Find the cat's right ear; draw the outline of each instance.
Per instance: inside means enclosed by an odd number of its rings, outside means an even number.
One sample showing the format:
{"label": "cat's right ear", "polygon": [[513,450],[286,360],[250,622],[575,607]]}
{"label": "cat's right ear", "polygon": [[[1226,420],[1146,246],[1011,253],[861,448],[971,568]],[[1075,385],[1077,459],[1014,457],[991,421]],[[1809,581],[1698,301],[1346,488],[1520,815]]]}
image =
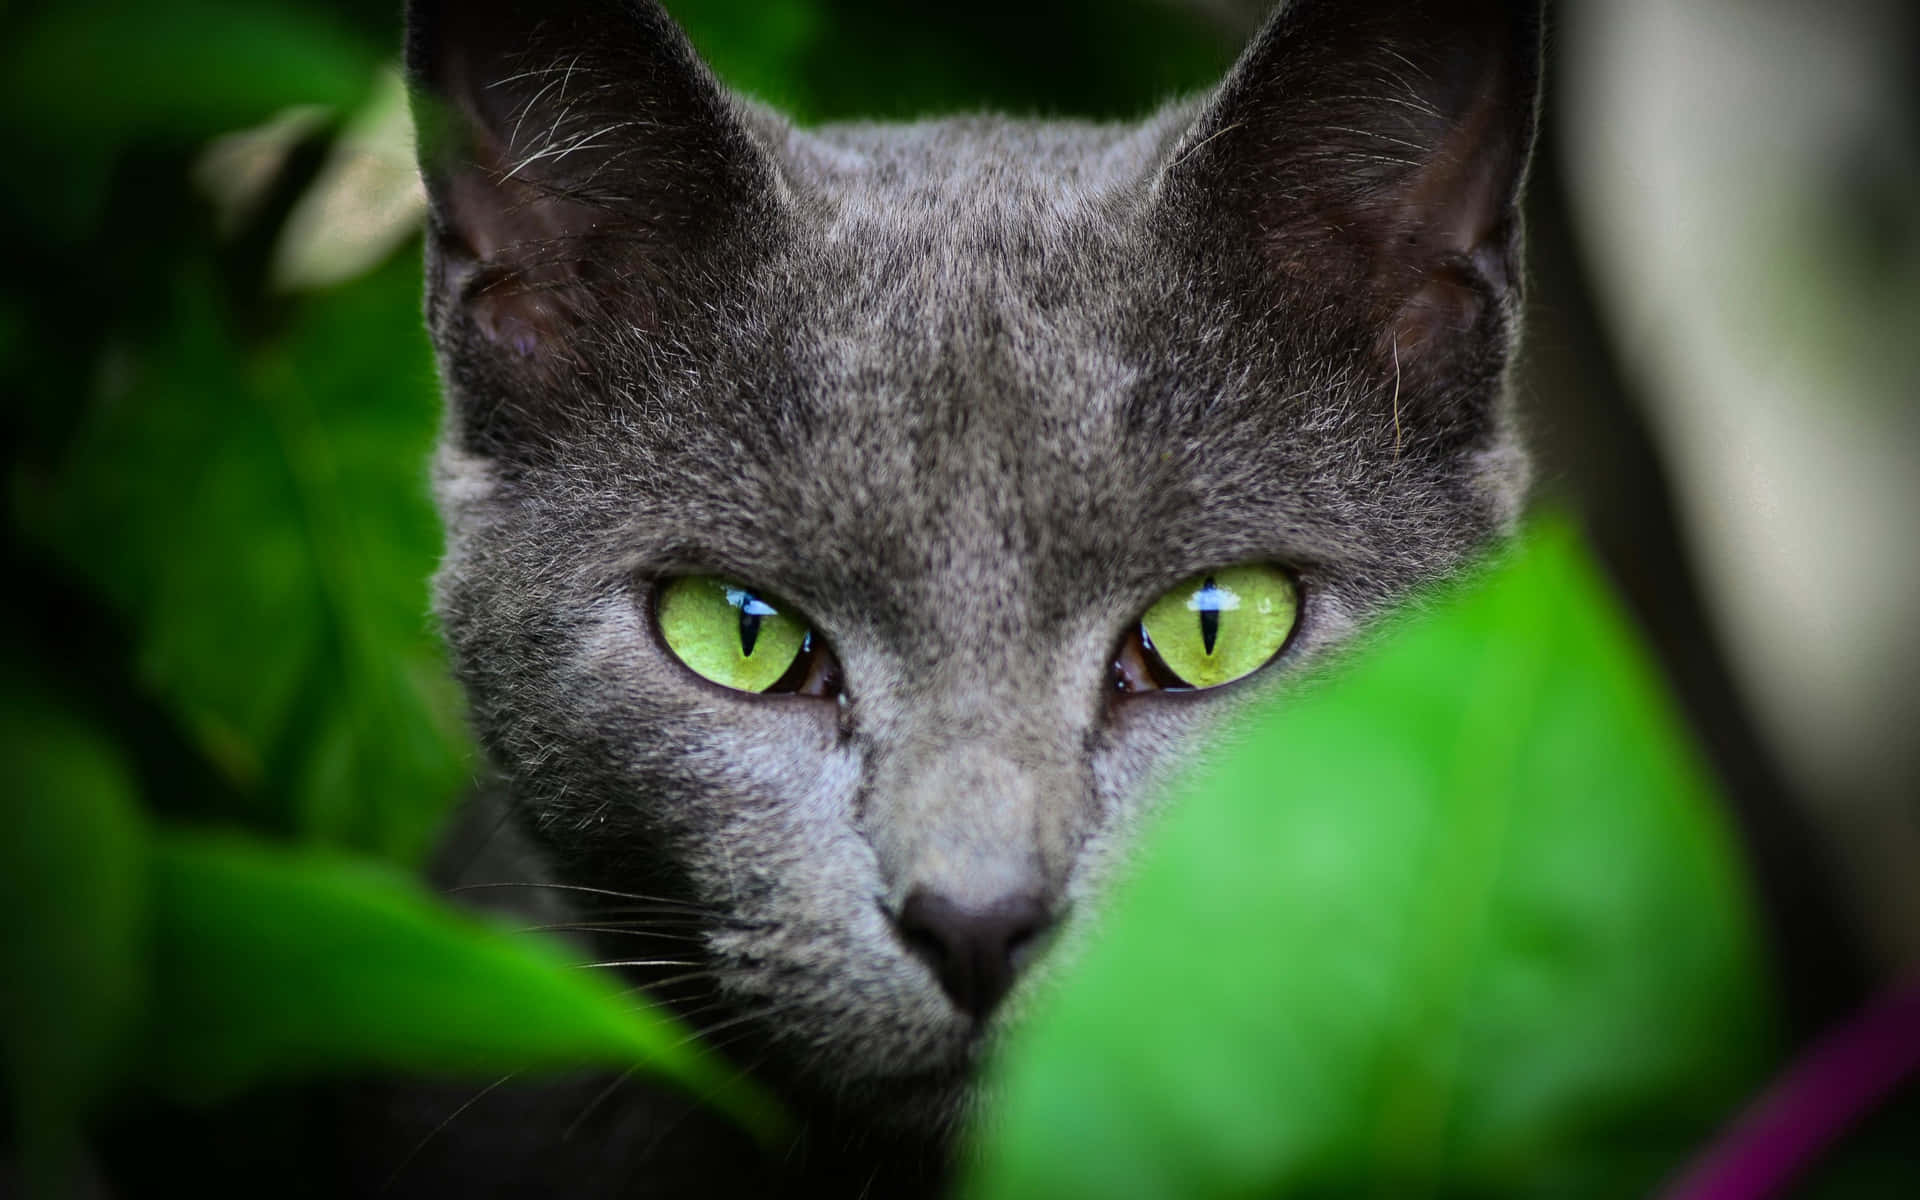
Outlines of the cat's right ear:
{"label": "cat's right ear", "polygon": [[698,281],[724,277],[725,258],[771,226],[768,210],[777,188],[769,158],[747,133],[733,104],[697,57],[684,35],[653,0],[411,0],[408,6],[407,61],[423,175],[430,199],[429,309],[437,330],[459,325],[461,345],[496,351],[509,367],[552,371],[578,362],[580,349],[611,328],[647,330],[666,321]]}

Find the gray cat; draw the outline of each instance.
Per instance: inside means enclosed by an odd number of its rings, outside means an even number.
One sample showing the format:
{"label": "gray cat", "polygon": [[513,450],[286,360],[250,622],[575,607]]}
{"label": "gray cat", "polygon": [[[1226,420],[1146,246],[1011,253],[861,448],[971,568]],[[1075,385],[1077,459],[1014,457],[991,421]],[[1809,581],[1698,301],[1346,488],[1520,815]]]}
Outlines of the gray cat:
{"label": "gray cat", "polygon": [[719,86],[651,0],[414,0],[407,46],[432,212],[426,301],[449,404],[436,478],[449,541],[436,601],[474,722],[502,782],[449,843],[448,876],[528,885],[603,958],[659,963],[631,969],[806,1117],[808,1134],[784,1163],[761,1163],[682,1101],[635,1082],[499,1096],[450,1124],[399,1177],[400,1190],[567,1194],[934,1186],[982,1054],[1090,910],[1161,774],[1238,706],[1274,691],[1411,590],[1447,574],[1514,523],[1527,472],[1503,388],[1519,310],[1518,193],[1532,136],[1540,33],[1533,3],[1298,0],[1271,20],[1218,90],[1128,125],[979,118],[803,129]]}

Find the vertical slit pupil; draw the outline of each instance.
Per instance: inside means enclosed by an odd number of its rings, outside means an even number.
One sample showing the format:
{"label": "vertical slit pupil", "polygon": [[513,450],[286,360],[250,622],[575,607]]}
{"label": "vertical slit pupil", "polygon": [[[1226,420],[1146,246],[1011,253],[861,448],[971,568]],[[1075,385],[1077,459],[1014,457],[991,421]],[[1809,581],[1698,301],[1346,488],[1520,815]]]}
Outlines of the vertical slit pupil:
{"label": "vertical slit pupil", "polygon": [[764,618],[777,615],[777,610],[752,593],[740,588],[730,587],[726,589],[726,599],[739,613],[739,632],[742,656],[751,657],[759,636]]}
{"label": "vertical slit pupil", "polygon": [[1209,657],[1213,654],[1219,633],[1220,611],[1218,591],[1214,578],[1208,575],[1204,580],[1197,602],[1199,610],[1199,619],[1204,651]]}

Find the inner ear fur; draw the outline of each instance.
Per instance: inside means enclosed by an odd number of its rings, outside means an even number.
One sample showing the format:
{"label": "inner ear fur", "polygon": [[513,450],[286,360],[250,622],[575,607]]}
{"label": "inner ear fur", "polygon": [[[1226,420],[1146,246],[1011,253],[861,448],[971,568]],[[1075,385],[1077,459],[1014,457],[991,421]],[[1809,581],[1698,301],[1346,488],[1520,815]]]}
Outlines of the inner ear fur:
{"label": "inner ear fur", "polygon": [[407,61],[437,264],[429,306],[470,326],[482,342],[537,365],[567,358],[596,318],[616,315],[628,327],[658,324],[681,290],[714,272],[735,234],[765,227],[773,190],[771,167],[684,36],[654,0],[411,0],[408,15]]}

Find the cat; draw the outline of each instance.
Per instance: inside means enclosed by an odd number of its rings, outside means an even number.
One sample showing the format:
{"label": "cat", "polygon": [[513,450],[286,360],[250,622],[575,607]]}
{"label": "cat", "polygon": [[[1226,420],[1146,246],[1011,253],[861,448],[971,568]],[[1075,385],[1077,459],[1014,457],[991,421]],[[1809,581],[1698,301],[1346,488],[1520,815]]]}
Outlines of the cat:
{"label": "cat", "polygon": [[[1505,384],[1521,311],[1519,196],[1535,126],[1539,5],[1478,0],[1296,0],[1272,16],[1219,87],[1128,124],[974,117],[805,129],[719,85],[654,0],[412,0],[406,51],[430,206],[425,303],[448,403],[435,480],[448,538],[435,607],[497,785],[471,809],[440,858],[447,882],[525,884],[463,895],[508,896],[629,969],[804,1118],[802,1143],[771,1163],[681,1098],[637,1080],[498,1091],[415,1146],[395,1190],[476,1194],[768,1194],[780,1188],[889,1194],[938,1186],[974,1101],[979,1060],[1084,928],[1164,774],[1246,702],[1276,692],[1415,589],[1449,574],[1515,525],[1528,467]],[[430,1133],[458,1102],[432,1096],[407,1110]]]}

